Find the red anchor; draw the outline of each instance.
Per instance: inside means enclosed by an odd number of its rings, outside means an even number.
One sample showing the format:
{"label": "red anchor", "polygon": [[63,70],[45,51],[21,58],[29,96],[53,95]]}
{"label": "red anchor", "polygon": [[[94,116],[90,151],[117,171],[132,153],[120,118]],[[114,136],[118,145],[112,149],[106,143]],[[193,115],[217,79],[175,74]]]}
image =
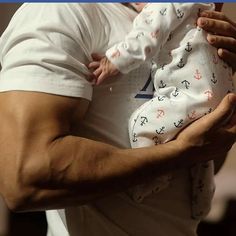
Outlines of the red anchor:
{"label": "red anchor", "polygon": [[160,118],[164,116],[165,114],[164,110],[160,109],[158,109],[157,112],[157,118]]}
{"label": "red anchor", "polygon": [[213,92],[209,90],[205,91],[204,94],[206,94],[208,99],[209,102],[211,100],[213,96]]}
{"label": "red anchor", "polygon": [[197,115],[195,110],[193,111],[187,115],[190,120],[196,119]]}
{"label": "red anchor", "polygon": [[197,68],[195,75],[194,76],[195,79],[200,80],[202,77],[199,71],[198,70]]}
{"label": "red anchor", "polygon": [[158,30],[154,32],[151,32],[151,37],[154,38],[158,38],[159,32],[159,30]]}

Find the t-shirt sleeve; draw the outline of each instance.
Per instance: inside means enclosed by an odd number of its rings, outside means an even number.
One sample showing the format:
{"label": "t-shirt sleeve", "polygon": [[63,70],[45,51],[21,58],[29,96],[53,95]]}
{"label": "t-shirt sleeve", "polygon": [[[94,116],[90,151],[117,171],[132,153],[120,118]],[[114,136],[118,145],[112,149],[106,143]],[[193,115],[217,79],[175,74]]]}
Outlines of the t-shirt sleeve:
{"label": "t-shirt sleeve", "polygon": [[92,87],[88,80],[90,73],[87,68],[89,54],[89,46],[90,36],[86,30],[86,26],[81,20],[77,20],[70,8],[65,4],[26,4],[16,13],[2,37],[0,42],[1,60],[2,69],[0,75],[0,91],[22,90],[27,91],[34,91],[73,97],[81,97],[90,100],[92,96]]}
{"label": "t-shirt sleeve", "polygon": [[151,3],[147,4],[140,14],[134,19],[133,27],[129,34],[125,37],[124,41],[117,44],[110,48],[106,53],[106,55],[111,62],[117,67],[119,71],[123,73],[127,73],[134,69],[138,67],[145,61],[152,59],[160,50],[168,38],[169,34],[181,24],[185,20],[188,15],[193,4],[189,3],[185,4],[186,3],[181,4],[175,3],[176,4],[168,3]]}

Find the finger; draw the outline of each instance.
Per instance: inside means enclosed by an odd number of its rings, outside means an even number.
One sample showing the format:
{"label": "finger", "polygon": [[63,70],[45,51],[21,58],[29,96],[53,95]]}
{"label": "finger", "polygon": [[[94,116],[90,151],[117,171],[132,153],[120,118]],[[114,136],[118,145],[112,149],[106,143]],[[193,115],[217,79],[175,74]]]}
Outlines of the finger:
{"label": "finger", "polygon": [[218,11],[209,11],[205,10],[205,11],[200,12],[199,16],[202,17],[209,18],[217,20],[224,21],[228,22],[234,26],[236,26],[236,22],[233,21],[229,18],[222,12]]}
{"label": "finger", "polygon": [[95,78],[92,82],[91,80],[91,84],[94,86],[95,86],[97,82],[97,78]]}
{"label": "finger", "polygon": [[92,82],[97,79],[93,73],[92,73],[88,75],[87,78],[89,82]]}
{"label": "finger", "polygon": [[227,122],[234,112],[234,110],[236,106],[236,95],[232,94],[227,94],[222,101],[215,110],[211,113],[202,118],[202,127],[208,130],[214,129],[224,125]]}
{"label": "finger", "polygon": [[217,48],[222,48],[230,50],[232,52],[236,52],[236,39],[231,37],[220,36],[209,34],[208,33],[207,38],[208,42],[212,45]]}
{"label": "finger", "polygon": [[198,26],[205,30],[209,32],[211,32],[215,34],[224,36],[228,36],[236,38],[236,27],[232,24],[229,22],[218,20],[201,17],[197,19],[197,22]]}
{"label": "finger", "polygon": [[223,12],[215,11],[203,10],[205,11],[201,11],[199,14],[200,17],[204,17],[209,18],[216,19],[224,21],[226,21],[230,20]]}
{"label": "finger", "polygon": [[221,58],[228,64],[232,67],[234,73],[236,70],[236,54],[229,51],[225,49],[220,48],[219,50],[218,48],[218,54],[220,58]]}
{"label": "finger", "polygon": [[208,42],[213,46],[217,48],[218,48],[218,54],[220,58],[221,58],[228,64],[232,67],[234,73],[236,69],[236,39],[231,37],[219,36],[208,34],[207,37]]}
{"label": "finger", "polygon": [[236,136],[236,111],[234,111],[234,113],[229,121],[226,125],[225,128],[231,131],[232,132],[234,132]]}
{"label": "finger", "polygon": [[106,73],[102,72],[99,76],[97,80],[97,81],[96,85],[100,85],[107,77]]}
{"label": "finger", "polygon": [[96,61],[92,61],[94,62],[89,63],[88,68],[91,69],[96,69],[100,66],[100,62]]}
{"label": "finger", "polygon": [[103,81],[103,80],[104,79],[99,76],[96,82],[96,85],[100,85]]}
{"label": "finger", "polygon": [[93,59],[93,60],[98,61],[100,61],[104,56],[104,55],[96,53],[92,53],[91,55]]}
{"label": "finger", "polygon": [[96,81],[95,85],[100,85],[101,83],[100,79],[98,78]]}
{"label": "finger", "polygon": [[102,72],[102,69],[100,67],[96,69],[93,73],[96,78],[98,78]]}

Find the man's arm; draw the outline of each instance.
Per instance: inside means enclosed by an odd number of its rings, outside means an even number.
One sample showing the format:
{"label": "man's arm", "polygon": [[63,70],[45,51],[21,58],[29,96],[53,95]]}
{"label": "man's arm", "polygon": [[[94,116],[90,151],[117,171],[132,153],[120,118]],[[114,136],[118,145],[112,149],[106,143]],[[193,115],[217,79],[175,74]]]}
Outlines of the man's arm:
{"label": "man's arm", "polygon": [[172,150],[171,145],[160,153],[159,148],[153,148],[137,150],[122,150],[106,144],[74,136],[73,137],[74,130],[73,126],[79,121],[78,116],[84,112],[87,105],[85,100],[52,95],[42,93],[20,92],[8,92],[1,94],[0,99],[1,125],[2,123],[0,146],[1,151],[0,158],[0,189],[8,204],[12,208],[26,209],[31,208],[58,206],[65,206],[69,202],[80,204],[99,196],[102,196],[107,193],[123,190],[141,179],[145,178],[151,170],[155,169],[156,156],[160,156],[160,164],[165,157],[166,162],[178,154],[178,146]]}
{"label": "man's arm", "polygon": [[[102,143],[74,136],[74,125],[86,110],[87,104],[86,100],[31,92],[8,92],[0,94],[0,122],[2,126],[0,140],[0,191],[10,208],[16,210],[29,210],[64,207],[70,205],[86,203],[102,196],[124,190],[153,176],[162,174],[173,169],[187,167],[199,161],[204,161],[214,158],[216,153],[226,153],[235,141],[236,127],[235,123],[230,129],[220,129],[222,120],[231,115],[232,110],[236,103],[236,98],[232,95],[226,98],[218,109],[191,125],[179,135],[177,139],[166,144],[152,147],[135,149],[121,149]],[[223,145],[219,145],[219,140],[215,135],[222,134]]]}

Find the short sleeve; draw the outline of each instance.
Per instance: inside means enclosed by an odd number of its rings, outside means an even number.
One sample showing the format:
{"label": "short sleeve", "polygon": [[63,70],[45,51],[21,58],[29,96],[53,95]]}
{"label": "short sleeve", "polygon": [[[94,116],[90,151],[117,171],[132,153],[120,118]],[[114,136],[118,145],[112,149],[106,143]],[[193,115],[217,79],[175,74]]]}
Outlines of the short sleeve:
{"label": "short sleeve", "polygon": [[[76,18],[73,12],[73,5],[63,4],[26,4],[16,13],[2,37],[0,42],[1,60],[2,69],[0,75],[0,91],[22,90],[27,91],[34,91],[73,97],[80,97],[91,100],[92,94],[92,87],[88,80],[90,73],[85,65],[88,63],[90,53],[89,49],[90,36],[83,21]],[[83,11],[79,13],[83,16]]]}

